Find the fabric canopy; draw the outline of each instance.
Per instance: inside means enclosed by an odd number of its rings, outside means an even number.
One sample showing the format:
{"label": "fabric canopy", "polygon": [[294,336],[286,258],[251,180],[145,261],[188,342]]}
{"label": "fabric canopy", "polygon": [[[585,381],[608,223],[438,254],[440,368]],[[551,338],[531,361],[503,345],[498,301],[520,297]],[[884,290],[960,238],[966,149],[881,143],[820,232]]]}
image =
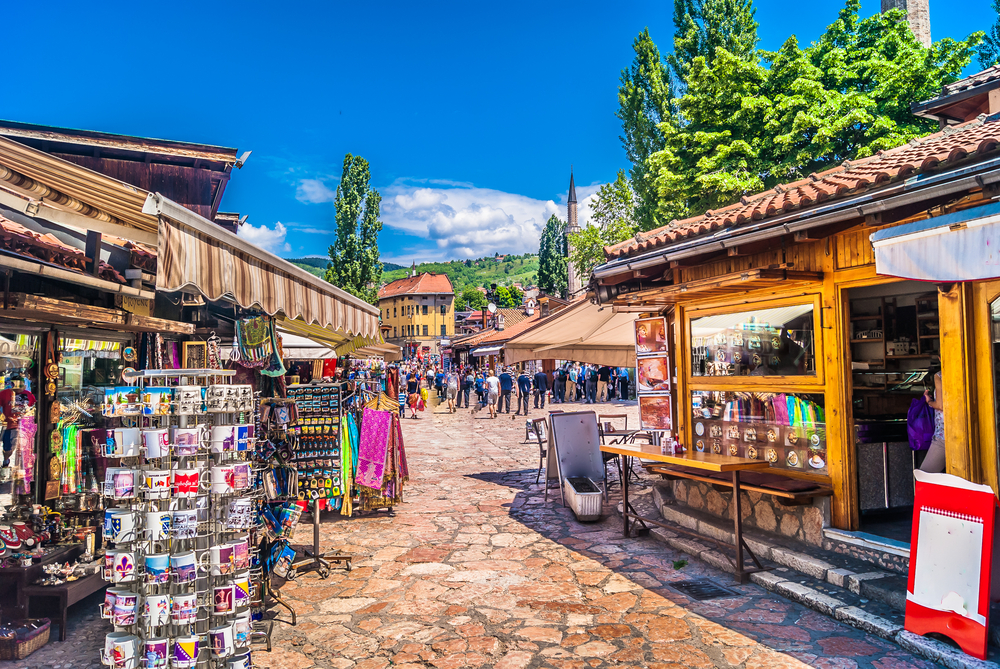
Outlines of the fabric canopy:
{"label": "fabric canopy", "polygon": [[353,337],[379,338],[379,310],[321,279],[249,243],[219,226],[156,193],[149,193],[143,212],[159,214],[157,290],[170,292],[183,291],[199,292],[210,301],[228,299],[245,308],[258,308],[271,315],[280,315]]}
{"label": "fabric canopy", "polygon": [[395,344],[385,343],[380,345],[375,345],[363,347],[355,350],[351,355],[360,358],[366,358],[381,357],[388,362],[402,360],[401,348]]}
{"label": "fabric canopy", "polygon": [[286,360],[302,360],[333,359],[337,358],[336,352],[328,346],[304,337],[279,329],[282,341],[282,352]]}
{"label": "fabric canopy", "polygon": [[493,346],[483,347],[472,350],[470,354],[475,357],[479,357],[493,355],[497,355],[504,347],[501,345]]}
{"label": "fabric canopy", "polygon": [[634,322],[638,315],[633,313],[615,313],[610,306],[602,308],[584,299],[560,311],[505,343],[505,361],[511,363],[529,360],[548,359],[569,360],[621,367],[635,367]]}
{"label": "fabric canopy", "polygon": [[877,274],[924,281],[945,282],[985,280],[1000,277],[1000,202],[878,231],[870,237],[874,247]]}

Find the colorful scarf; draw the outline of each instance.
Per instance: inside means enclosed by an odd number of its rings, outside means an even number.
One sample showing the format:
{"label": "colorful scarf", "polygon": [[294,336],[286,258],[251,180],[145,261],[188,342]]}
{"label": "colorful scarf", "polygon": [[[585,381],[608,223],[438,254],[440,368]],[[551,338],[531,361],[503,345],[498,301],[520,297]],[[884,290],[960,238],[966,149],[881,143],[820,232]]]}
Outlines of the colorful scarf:
{"label": "colorful scarf", "polygon": [[359,487],[366,488],[377,492],[381,491],[383,478],[386,468],[386,462],[389,454],[390,438],[393,414],[386,411],[380,411],[364,408],[360,432],[358,462],[356,482]]}

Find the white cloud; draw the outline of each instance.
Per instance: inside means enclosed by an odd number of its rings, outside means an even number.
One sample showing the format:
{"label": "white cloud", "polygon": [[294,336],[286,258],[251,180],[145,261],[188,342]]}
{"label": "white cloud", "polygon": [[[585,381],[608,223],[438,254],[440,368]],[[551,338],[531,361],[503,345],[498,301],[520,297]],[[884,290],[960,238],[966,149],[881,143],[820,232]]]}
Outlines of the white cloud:
{"label": "white cloud", "polygon": [[[431,241],[436,245],[436,252],[421,251],[420,255],[426,259],[460,259],[481,257],[497,253],[514,253],[537,252],[540,235],[549,217],[554,213],[562,220],[566,219],[565,193],[560,197],[561,205],[552,200],[540,200],[513,193],[440,180],[398,180],[388,187],[380,189],[383,196],[381,217],[385,225]],[[599,185],[577,188],[579,204],[579,220],[582,226],[590,217],[590,206]],[[382,248],[385,259],[409,256],[407,249]]]}
{"label": "white cloud", "polygon": [[290,244],[286,242],[287,228],[278,220],[271,229],[265,225],[255,226],[246,222],[238,228],[238,235],[243,239],[265,250],[275,254],[291,252],[292,248]]}
{"label": "white cloud", "polygon": [[298,181],[296,192],[296,199],[303,203],[312,204],[331,202],[335,199],[335,189],[329,188],[322,179],[314,178],[305,178]]}

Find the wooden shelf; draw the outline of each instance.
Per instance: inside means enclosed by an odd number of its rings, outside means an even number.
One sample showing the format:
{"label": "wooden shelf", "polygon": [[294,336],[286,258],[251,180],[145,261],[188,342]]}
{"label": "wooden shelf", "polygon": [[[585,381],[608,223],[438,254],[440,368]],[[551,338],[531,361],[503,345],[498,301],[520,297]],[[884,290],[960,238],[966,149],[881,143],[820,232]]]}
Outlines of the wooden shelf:
{"label": "wooden shelf", "polygon": [[882,338],[864,338],[862,339],[853,339],[849,342],[853,344],[858,343],[880,343],[885,340]]}
{"label": "wooden shelf", "polygon": [[887,356],[886,360],[899,359],[928,359],[933,356],[929,354],[908,354],[906,355],[893,355]]}
{"label": "wooden shelf", "polygon": [[883,319],[882,315],[878,314],[876,315],[860,315],[852,316],[850,320],[852,321],[875,320],[881,320]]}

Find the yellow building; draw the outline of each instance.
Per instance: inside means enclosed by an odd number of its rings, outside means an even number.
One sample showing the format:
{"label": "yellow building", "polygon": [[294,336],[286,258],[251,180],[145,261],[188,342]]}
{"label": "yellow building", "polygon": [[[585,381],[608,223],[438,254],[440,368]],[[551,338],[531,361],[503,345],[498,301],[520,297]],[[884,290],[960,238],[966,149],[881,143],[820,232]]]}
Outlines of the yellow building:
{"label": "yellow building", "polygon": [[422,273],[391,282],[380,289],[378,305],[381,311],[382,329],[386,340],[402,347],[404,356],[416,355],[419,350],[424,355],[440,353],[442,340],[449,340],[454,334],[454,289],[446,274]]}

